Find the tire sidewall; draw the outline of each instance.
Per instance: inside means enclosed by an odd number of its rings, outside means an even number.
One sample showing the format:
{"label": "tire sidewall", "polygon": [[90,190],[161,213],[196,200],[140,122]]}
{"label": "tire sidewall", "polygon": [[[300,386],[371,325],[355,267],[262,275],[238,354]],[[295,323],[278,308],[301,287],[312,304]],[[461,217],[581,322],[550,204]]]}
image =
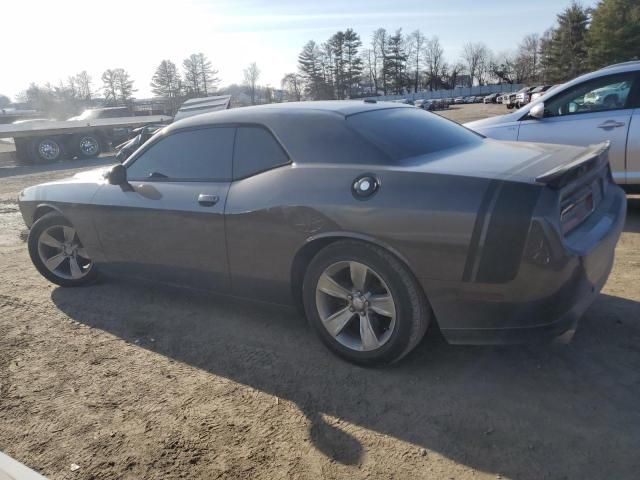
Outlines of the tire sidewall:
{"label": "tire sidewall", "polygon": [[[76,152],[79,158],[84,159],[88,159],[95,158],[100,155],[103,149],[101,139],[98,135],[89,133],[87,134],[79,134],[74,140],[74,144]],[[93,154],[86,154],[82,151],[80,143],[85,138],[89,138],[93,139],[96,143],[98,147],[97,152]]]}
{"label": "tire sidewall", "polygon": [[38,249],[38,240],[43,231],[50,227],[60,225],[74,227],[64,216],[56,212],[51,212],[43,216],[34,223],[30,229],[27,242],[28,246],[28,251],[33,264],[41,275],[51,282],[64,287],[84,286],[93,283],[97,278],[98,272],[95,264],[93,264],[88,274],[79,279],[68,279],[57,276],[46,267],[40,257]]}
{"label": "tire sidewall", "polygon": [[[312,261],[307,270],[303,285],[303,297],[306,316],[312,327],[324,343],[335,353],[346,360],[365,366],[382,365],[390,363],[402,356],[409,344],[413,326],[413,317],[416,313],[408,291],[413,286],[407,285],[397,269],[403,268],[399,261],[392,262],[378,253],[376,248],[364,243],[352,242],[342,242],[328,246],[322,250]],[[319,277],[329,266],[340,261],[355,261],[366,265],[376,272],[386,284],[393,298],[396,308],[396,323],[395,328],[387,342],[381,347],[375,351],[361,352],[353,350],[339,343],[325,328],[320,318],[316,304],[316,288]]]}
{"label": "tire sidewall", "polygon": [[[45,138],[35,139],[32,143],[31,147],[32,151],[32,158],[39,164],[49,164],[57,162],[61,160],[65,155],[65,151],[63,143],[59,140],[54,138],[46,137]],[[57,145],[59,149],[59,153],[57,157],[52,160],[43,158],[40,154],[39,147],[41,143],[46,141],[53,142]]]}

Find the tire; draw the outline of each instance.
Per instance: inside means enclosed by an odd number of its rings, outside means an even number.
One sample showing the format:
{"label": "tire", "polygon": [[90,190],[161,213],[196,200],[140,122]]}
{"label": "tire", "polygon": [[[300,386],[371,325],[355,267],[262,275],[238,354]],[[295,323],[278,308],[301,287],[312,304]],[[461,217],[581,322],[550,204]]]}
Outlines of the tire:
{"label": "tire", "polygon": [[57,139],[50,137],[45,137],[43,138],[38,138],[33,140],[32,145],[32,157],[36,163],[44,164],[56,162],[64,158],[65,152],[63,144]]}
{"label": "tire", "polygon": [[[383,249],[365,242],[346,240],[333,243],[321,250],[311,261],[306,271],[303,286],[303,299],[306,316],[315,332],[328,348],[343,359],[362,366],[381,366],[398,361],[410,352],[422,339],[431,320],[432,315],[424,294],[411,272],[393,255]],[[352,271],[356,272],[355,278],[366,279],[353,281]],[[364,285],[358,294],[357,282]],[[333,319],[333,323],[328,323],[326,319]],[[364,275],[357,275],[364,269]]]}
{"label": "tire", "polygon": [[[71,223],[63,216],[55,211],[43,216],[34,223],[30,230],[28,238],[28,250],[32,261],[37,270],[48,280],[63,287],[73,287],[91,284],[97,279],[98,272],[96,267],[86,253]],[[79,271],[71,267],[74,260]],[[51,267],[60,260],[56,267]],[[71,244],[76,243],[75,249]],[[49,262],[55,258],[54,263]],[[56,246],[56,240],[60,245]]]}
{"label": "tire", "polygon": [[80,159],[89,159],[97,157],[102,151],[102,145],[100,137],[92,133],[88,133],[84,134],[80,134],[74,137],[73,142],[74,150]]}

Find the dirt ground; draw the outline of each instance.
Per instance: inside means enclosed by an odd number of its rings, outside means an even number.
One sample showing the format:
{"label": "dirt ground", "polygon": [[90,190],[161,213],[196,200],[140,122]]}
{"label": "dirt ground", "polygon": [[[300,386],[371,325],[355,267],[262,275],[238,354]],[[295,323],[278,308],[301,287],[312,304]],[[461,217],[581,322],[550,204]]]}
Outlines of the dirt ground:
{"label": "dirt ground", "polygon": [[[616,266],[602,294],[585,315],[572,343],[506,347],[450,347],[433,330],[412,354],[395,367],[379,370],[360,369],[335,358],[315,339],[303,319],[293,310],[140,283],[107,280],[89,288],[64,290],[47,283],[32,267],[19,232],[24,229],[15,200],[21,188],[113,161],[109,158],[43,167],[21,167],[14,164],[10,146],[0,156],[0,450],[53,479],[303,478],[512,479],[638,479],[640,462],[640,198],[630,198],[627,223],[617,250]],[[450,110],[445,115],[464,119],[505,111],[499,106],[470,105]]]}

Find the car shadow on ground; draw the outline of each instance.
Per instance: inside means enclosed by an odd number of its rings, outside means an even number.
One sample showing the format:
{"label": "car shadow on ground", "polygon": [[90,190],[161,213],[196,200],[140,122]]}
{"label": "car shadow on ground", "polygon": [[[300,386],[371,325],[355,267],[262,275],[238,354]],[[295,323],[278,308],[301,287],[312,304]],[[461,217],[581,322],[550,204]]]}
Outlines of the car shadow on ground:
{"label": "car shadow on ground", "polygon": [[87,168],[104,166],[116,163],[115,156],[111,155],[106,155],[94,159],[80,160],[66,160],[50,164],[23,165],[12,162],[6,162],[0,163],[0,178],[6,178],[16,176],[35,174],[40,173],[70,170],[87,167]]}
{"label": "car shadow on ground", "polygon": [[[411,443],[477,469],[519,479],[566,478],[632,478],[640,467],[640,406],[640,303],[602,294],[584,317],[572,344],[553,344],[501,347],[448,346],[433,329],[419,347],[399,364],[383,369],[363,369],[341,361],[326,351],[297,312],[289,309],[138,282],[107,279],[100,284],[82,289],[54,289],[51,300],[72,319],[115,335],[142,348],[294,402],[310,421],[310,441],[329,458],[344,464],[359,464],[366,453],[366,447],[354,436],[324,421],[326,415]],[[97,313],[95,305],[108,306]]]}

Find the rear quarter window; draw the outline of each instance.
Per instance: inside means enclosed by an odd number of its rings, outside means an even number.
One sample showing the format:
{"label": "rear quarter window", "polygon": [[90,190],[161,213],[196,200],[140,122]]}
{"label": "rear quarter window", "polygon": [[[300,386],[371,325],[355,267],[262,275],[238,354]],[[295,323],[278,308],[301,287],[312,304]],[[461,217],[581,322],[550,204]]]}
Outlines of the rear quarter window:
{"label": "rear quarter window", "polygon": [[347,119],[347,124],[353,129],[381,150],[397,163],[408,163],[411,158],[451,148],[475,144],[482,141],[482,137],[475,133],[453,122],[418,108],[390,108],[351,115]]}
{"label": "rear quarter window", "polygon": [[276,139],[266,128],[249,126],[247,127],[239,127],[236,132],[233,165],[233,178],[236,179],[244,178],[275,167],[289,163],[289,158]]}

